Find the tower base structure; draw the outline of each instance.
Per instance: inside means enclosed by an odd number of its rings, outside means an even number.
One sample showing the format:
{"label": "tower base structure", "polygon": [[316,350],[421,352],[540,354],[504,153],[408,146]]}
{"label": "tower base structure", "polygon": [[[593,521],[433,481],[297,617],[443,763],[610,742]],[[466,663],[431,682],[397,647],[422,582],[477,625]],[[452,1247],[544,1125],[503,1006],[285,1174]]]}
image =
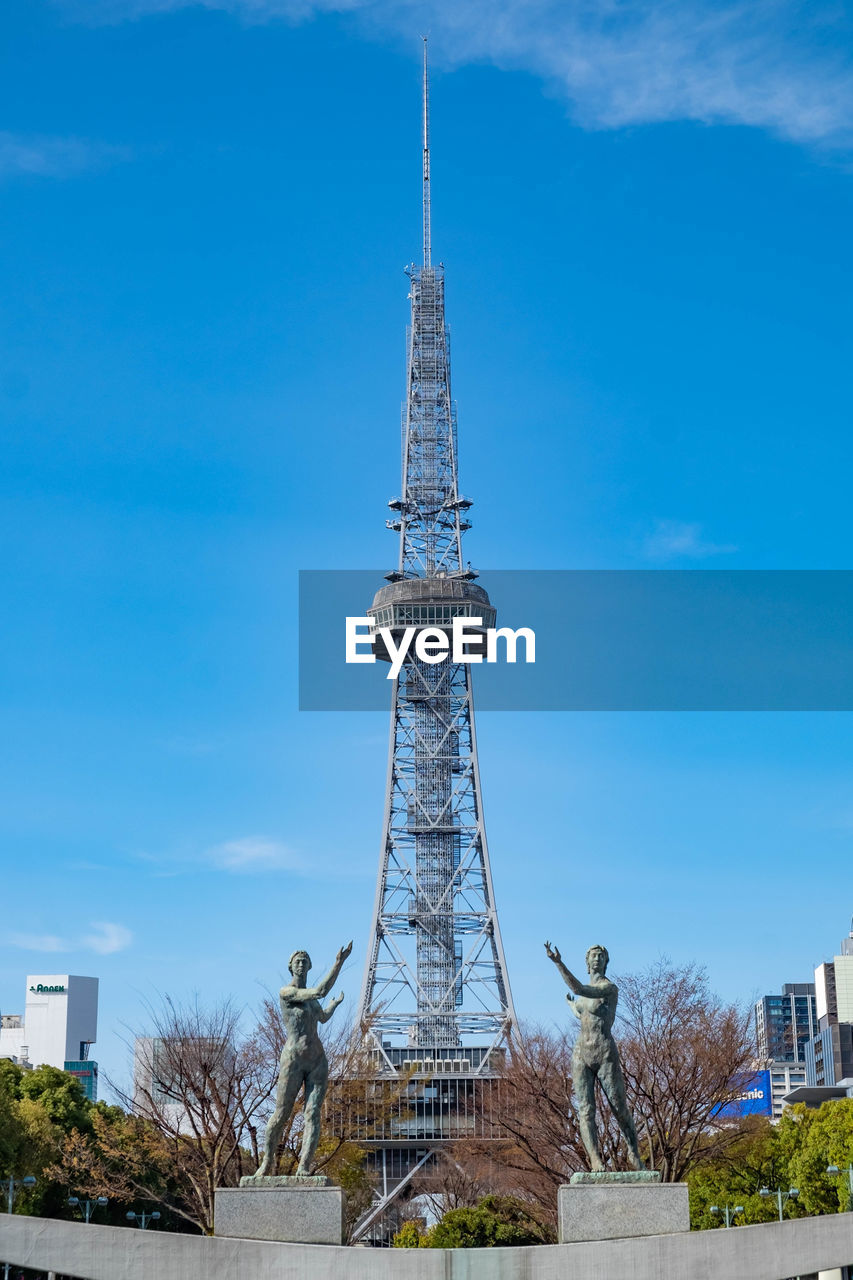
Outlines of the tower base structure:
{"label": "tower base structure", "polygon": [[[374,1071],[363,1078],[364,1100],[359,1112],[370,1119],[365,1129],[338,1131],[332,1121],[330,1132],[334,1137],[346,1137],[368,1151],[367,1166],[376,1189],[375,1201],[353,1228],[350,1241],[387,1246],[401,1226],[408,1201],[429,1189],[442,1169],[444,1152],[451,1153],[455,1142],[469,1138],[485,1144],[505,1136],[500,1124],[503,1070],[505,1053],[503,1046],[393,1047],[387,1044],[371,1055]],[[377,1089],[386,1086],[394,1100],[376,1107]]]}
{"label": "tower base structure", "polygon": [[575,1173],[568,1185],[561,1186],[558,1191],[558,1241],[563,1244],[685,1232],[690,1230],[688,1188],[686,1183],[661,1183],[659,1173],[650,1171],[611,1173]]}

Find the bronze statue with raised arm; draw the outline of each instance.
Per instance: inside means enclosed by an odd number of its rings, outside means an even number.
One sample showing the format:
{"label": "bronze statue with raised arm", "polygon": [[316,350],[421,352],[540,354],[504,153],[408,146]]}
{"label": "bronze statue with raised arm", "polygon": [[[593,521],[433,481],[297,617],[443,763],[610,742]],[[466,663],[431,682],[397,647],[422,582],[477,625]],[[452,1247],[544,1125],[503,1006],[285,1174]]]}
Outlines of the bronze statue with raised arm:
{"label": "bronze statue with raised arm", "polygon": [[254,1178],[275,1174],[278,1149],[284,1129],[289,1120],[299,1092],[304,1085],[304,1129],[297,1176],[310,1175],[319,1137],[320,1117],[328,1080],[328,1061],[317,1031],[318,1024],[327,1022],[343,999],[342,992],[324,1008],[321,1002],[331,989],[352,949],[351,942],[338,952],[334,963],[328,974],[312,989],[305,984],[312,963],[306,950],[296,950],[291,957],[288,967],[294,981],[280,990],[280,1007],[287,1038],[281,1054],[275,1109],[267,1126],[264,1157]]}
{"label": "bronze statue with raised arm", "polygon": [[605,946],[591,946],[585,957],[590,980],[585,984],[579,981],[564,964],[558,949],[545,941],[546,954],[555,964],[569,989],[570,1007],[580,1023],[580,1030],[574,1045],[572,1058],[573,1084],[578,1106],[580,1133],[593,1171],[603,1171],[596,1127],[595,1080],[599,1081],[626,1141],[629,1161],[633,1169],[641,1170],[645,1167],[639,1153],[634,1122],[627,1104],[624,1081],[617,1046],[611,1033],[619,994],[616,985],[605,976],[609,955]]}

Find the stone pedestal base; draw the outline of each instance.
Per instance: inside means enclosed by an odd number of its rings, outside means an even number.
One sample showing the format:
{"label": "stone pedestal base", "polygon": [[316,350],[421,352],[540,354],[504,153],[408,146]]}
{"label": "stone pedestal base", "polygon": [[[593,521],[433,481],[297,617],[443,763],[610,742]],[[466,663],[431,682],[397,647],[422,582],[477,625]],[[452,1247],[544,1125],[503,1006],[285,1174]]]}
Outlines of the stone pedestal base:
{"label": "stone pedestal base", "polygon": [[276,1177],[244,1177],[239,1188],[218,1188],[215,1193],[215,1232],[217,1236],[299,1243],[341,1245],[344,1238],[345,1195],[342,1189],[332,1185],[326,1177]]}
{"label": "stone pedestal base", "polygon": [[558,1193],[558,1238],[560,1243],[566,1243],[675,1233],[689,1230],[688,1184],[662,1184],[659,1174],[651,1172],[631,1173],[584,1173],[572,1175],[571,1183],[560,1187]]}

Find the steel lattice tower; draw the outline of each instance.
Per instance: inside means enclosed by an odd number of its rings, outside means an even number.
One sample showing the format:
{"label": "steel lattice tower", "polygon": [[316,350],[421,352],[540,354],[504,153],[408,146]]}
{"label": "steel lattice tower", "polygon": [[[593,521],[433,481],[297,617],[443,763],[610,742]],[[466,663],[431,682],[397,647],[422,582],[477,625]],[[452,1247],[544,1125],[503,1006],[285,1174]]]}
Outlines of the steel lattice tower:
{"label": "steel lattice tower", "polygon": [[[405,1181],[443,1141],[471,1131],[457,1117],[472,1114],[479,1078],[490,1077],[515,1019],[496,910],[482,810],[470,664],[447,659],[431,665],[412,656],[405,661],[393,688],[386,798],[376,898],[359,1012],[375,1050],[378,1070],[388,1073],[406,1069],[429,1079],[441,1071],[446,1105],[424,1111],[385,1137],[397,1153],[393,1182]],[[376,627],[389,627],[396,638],[406,627],[450,629],[455,616],[478,617],[484,627],[494,626],[495,610],[462,558],[462,535],[469,525],[470,500],[459,494],[456,413],[451,394],[449,337],[445,320],[444,269],[431,258],[429,117],[426,41],[423,89],[423,265],[409,265],[411,316],[407,349],[407,391],[403,423],[402,496],[392,501],[388,527],[399,533],[399,562],[367,611]],[[409,1135],[411,1151],[401,1151]]]}

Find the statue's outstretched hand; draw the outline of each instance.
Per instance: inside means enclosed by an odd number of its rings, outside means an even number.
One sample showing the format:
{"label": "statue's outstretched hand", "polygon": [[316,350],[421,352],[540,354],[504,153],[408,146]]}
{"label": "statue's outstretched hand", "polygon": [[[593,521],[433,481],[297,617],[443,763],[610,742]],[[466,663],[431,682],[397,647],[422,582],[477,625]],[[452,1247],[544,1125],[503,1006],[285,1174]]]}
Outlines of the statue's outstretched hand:
{"label": "statue's outstretched hand", "polygon": [[544,945],[548,956],[553,962],[558,964],[561,963],[561,955],[559,950],[556,946],[552,947],[549,941],[546,941]]}
{"label": "statue's outstretched hand", "polygon": [[319,1017],[319,1021],[323,1023],[327,1022],[332,1016],[337,1008],[342,1002],[344,998],[344,994],[342,991],[338,996],[330,1000]]}
{"label": "statue's outstretched hand", "polygon": [[337,965],[342,965],[352,952],[353,943],[352,939],[346,946],[338,951],[336,961]]}

